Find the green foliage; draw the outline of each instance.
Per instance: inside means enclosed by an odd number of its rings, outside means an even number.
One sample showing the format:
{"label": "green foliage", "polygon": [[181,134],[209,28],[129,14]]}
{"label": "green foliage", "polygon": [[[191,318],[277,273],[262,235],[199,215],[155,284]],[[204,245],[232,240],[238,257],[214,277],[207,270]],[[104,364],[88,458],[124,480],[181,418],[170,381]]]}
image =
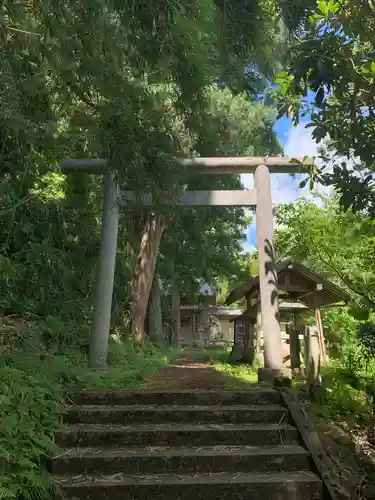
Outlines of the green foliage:
{"label": "green foliage", "polygon": [[[86,369],[87,338],[91,319],[102,200],[102,179],[80,175],[65,178],[59,174],[59,161],[65,157],[106,157],[119,171],[122,184],[131,189],[147,189],[159,195],[161,191],[173,196],[177,180],[183,180],[172,159],[181,154],[271,154],[281,151],[272,132],[273,113],[260,104],[253,104],[241,93],[248,82],[247,93],[256,93],[274,70],[269,55],[277,52],[282,36],[277,19],[279,5],[271,0],[237,2],[202,0],[175,2],[115,2],[96,0],[50,2],[39,0],[32,2],[8,2],[0,7],[1,44],[0,103],[0,314],[37,317],[45,320],[1,355],[0,385],[3,389],[0,401],[1,498],[49,498],[53,496],[39,460],[51,451],[53,434],[58,424],[65,392],[72,384],[94,387],[125,387],[134,384],[165,363],[172,353],[147,346],[138,353],[131,344],[111,340],[108,369],[96,372]],[[226,266],[238,260],[244,225],[247,221],[242,210],[193,212],[171,217],[161,266],[175,254],[168,246],[180,238],[177,267],[188,289],[196,276],[208,281],[236,272],[236,265]],[[127,213],[121,220],[114,297],[114,320],[123,317],[126,310],[134,257],[133,252],[143,217]],[[228,177],[226,181],[206,177],[186,180],[189,186],[240,187],[239,177]],[[219,78],[240,95],[234,100],[230,92],[211,87]],[[248,81],[240,77],[246,65]],[[161,277],[170,277],[168,265]]]}
{"label": "green foliage", "polygon": [[[61,155],[105,155],[126,169],[120,172],[127,186],[164,192],[168,196],[176,178],[176,170],[169,159],[181,150],[187,154],[258,155],[279,153],[281,149],[272,130],[274,115],[273,111],[259,103],[253,103],[243,93],[234,97],[229,90],[212,86],[204,88],[205,106],[193,122],[189,113],[182,112],[176,96],[180,93],[178,83],[150,83],[147,78],[137,83],[130,77],[117,85],[130,93],[110,96],[107,88],[102,97],[111,103],[97,104],[101,111],[93,114],[91,105],[87,107],[88,96],[81,93],[73,100],[62,94],[63,103],[57,110],[58,133],[54,130],[47,150],[34,150],[29,155],[30,164],[24,166],[23,149],[33,137],[26,136],[18,145],[16,164],[0,184],[5,210],[0,225],[4,229],[0,238],[0,309],[6,314],[27,311],[43,316],[63,314],[66,319],[82,315],[90,317],[100,232],[101,182],[98,178],[89,179],[85,176],[65,177],[47,170],[61,159]],[[244,230],[249,221],[242,209],[208,209],[167,212],[169,223],[162,244],[162,257],[159,272],[167,278],[177,270],[187,293],[197,288],[202,281],[212,282],[224,276],[231,278],[237,274]],[[140,216],[125,214],[121,221],[115,283],[114,320],[122,318],[120,308],[127,307],[129,296],[128,284],[132,274],[132,252],[139,238]],[[241,188],[239,176],[201,176],[188,180],[188,188]],[[25,166],[29,185],[24,186],[24,194],[19,192],[19,178]],[[103,93],[100,74],[94,73],[90,78],[92,86]],[[75,90],[82,84],[82,90],[93,93],[84,86],[85,78],[73,84]],[[116,103],[121,97],[124,108],[119,116]],[[45,119],[57,109],[45,106]],[[169,267],[177,251],[176,270]],[[175,242],[179,240],[184,243],[176,251]],[[101,52],[91,55],[100,60]],[[39,170],[32,164],[38,159]],[[198,260],[196,248],[202,249]],[[125,148],[123,137],[127,137]]]}
{"label": "green foliage", "polygon": [[0,398],[0,460],[1,499],[21,498],[35,500],[52,498],[54,490],[53,484],[46,468],[46,458],[57,452],[53,440],[54,432],[59,429],[64,411],[64,398],[68,390],[74,387],[113,388],[121,388],[132,387],[167,363],[179,351],[168,349],[161,349],[147,343],[142,351],[136,350],[131,343],[112,340],[109,347],[109,364],[105,370],[92,371],[87,368],[87,360],[85,354],[72,346],[66,347],[58,353],[47,351],[44,343],[45,335],[39,328],[24,333],[18,346],[1,354],[0,384],[2,391]]}
{"label": "green foliage", "polygon": [[244,389],[249,384],[253,384],[257,383],[257,369],[247,364],[230,364],[230,352],[223,349],[207,349],[205,352],[214,370],[223,375],[222,383],[228,386],[228,389]]}
{"label": "green foliage", "polygon": [[[312,135],[318,143],[327,138],[326,151],[322,154],[323,168],[317,171],[316,178],[325,185],[334,185],[340,194],[340,204],[346,210],[351,206],[354,212],[361,211],[367,213],[373,218],[375,214],[374,177],[374,147],[375,143],[374,114],[374,94],[373,90],[375,74],[374,54],[375,28],[375,9],[373,3],[363,0],[323,0],[316,3],[309,14],[305,30],[299,33],[290,56],[289,68],[278,76],[279,89],[275,92],[278,102],[280,115],[284,114],[293,116],[295,124],[311,110],[311,120],[307,127],[312,127]],[[312,106],[305,100],[309,88],[315,93],[315,98]],[[330,158],[333,162],[333,170],[329,171],[325,168]]]}
{"label": "green foliage", "polygon": [[[43,467],[42,458],[57,451],[52,441],[53,433],[58,424],[58,418],[62,411],[60,388],[59,382],[38,369],[29,373],[14,366],[4,365],[0,371],[0,382],[2,389],[0,404],[1,421],[0,428],[0,446],[3,463],[1,474],[1,499],[17,498],[22,494],[24,499],[47,498],[52,496],[52,483]],[[46,366],[41,362],[41,368]]]}
{"label": "green foliage", "polygon": [[229,358],[229,353],[228,349],[224,348],[219,348],[217,349],[211,348],[207,349],[203,349],[202,352],[205,356],[206,355],[210,363],[220,363],[220,362],[224,363],[228,362]]}
{"label": "green foliage", "polygon": [[375,289],[375,276],[373,272],[372,260],[375,233],[373,223],[364,214],[354,214],[350,211],[344,214],[340,211],[335,194],[330,198],[321,196],[322,206],[320,207],[313,202],[303,199],[294,204],[279,207],[277,213],[277,220],[280,227],[276,235],[276,245],[280,258],[290,257],[305,264],[345,288],[353,294],[353,298],[363,307],[374,307]]}
{"label": "green foliage", "polygon": [[309,15],[314,9],[316,6],[316,0],[291,0],[287,1],[283,0],[279,0],[280,7],[283,15],[283,19],[287,29],[299,35],[303,33],[306,28],[306,22]]}
{"label": "green foliage", "polygon": [[375,358],[375,325],[371,323],[365,323],[360,325],[358,331],[358,339],[361,346],[364,352],[366,360],[370,360]]}
{"label": "green foliage", "polygon": [[[177,272],[182,282],[182,287],[186,294],[195,293],[203,282],[214,284],[223,279],[233,280],[243,273],[242,264],[244,257],[240,243],[245,239],[245,230],[251,221],[245,214],[244,210],[240,208],[207,207],[196,209],[192,208],[178,211],[165,231],[161,245],[162,260],[159,264],[160,275],[168,276]],[[208,91],[208,112],[202,115],[202,128],[194,147],[191,143],[186,145],[187,152],[192,152],[201,156],[212,156],[213,150],[216,156],[253,156],[267,154],[271,155],[281,153],[281,148],[272,129],[275,117],[273,111],[260,103],[253,103],[243,94],[233,95],[229,90],[210,87]],[[242,189],[242,184],[238,175],[215,176],[211,175],[192,176],[186,183],[187,188],[192,190],[217,189]],[[180,121],[175,126],[182,126]]]}
{"label": "green foliage", "polygon": [[288,257],[299,261],[350,292],[352,296],[351,304],[346,307],[323,309],[322,316],[326,340],[331,357],[342,362],[353,380],[357,378],[356,371],[365,371],[365,352],[360,348],[361,332],[367,322],[372,323],[375,292],[375,284],[372,261],[374,234],[373,224],[364,214],[354,214],[350,211],[343,213],[340,209],[337,201],[337,197],[334,193],[331,197],[321,197],[321,206],[303,199],[294,204],[279,207],[277,213],[278,228],[276,232],[276,245],[281,259]]}
{"label": "green foliage", "polygon": [[[374,388],[374,378],[369,376],[367,380],[357,376],[358,372],[350,372],[348,367],[338,360],[332,361],[323,368],[323,376],[325,392],[323,400],[318,403],[312,401],[306,392],[299,391],[298,394],[302,404],[309,415],[309,421],[319,433],[321,441],[328,455],[338,467],[329,468],[333,487],[337,486],[337,491],[344,494],[345,498],[349,496],[358,494],[360,489],[363,498],[372,498],[372,493],[375,480],[373,459],[368,452],[368,443],[373,443],[374,433],[374,420],[373,405],[366,391],[366,385],[371,384]],[[358,486],[358,478],[361,478],[361,486]],[[341,472],[345,470],[345,475]],[[372,373],[375,371],[373,366]]]}
{"label": "green foliage", "polygon": [[352,316],[349,308],[339,308],[325,309],[323,312],[322,317],[326,340],[331,357],[342,359],[347,349],[352,349],[357,343],[357,330],[360,324],[360,322]]}
{"label": "green foliage", "polygon": [[[324,388],[324,396],[318,403],[313,400],[306,390],[299,388],[297,393],[299,398],[309,412],[323,427],[323,433],[329,433],[336,428],[340,429],[340,435],[346,436],[345,447],[351,442],[353,446],[345,450],[354,461],[362,462],[362,452],[363,440],[367,433],[368,439],[373,433],[373,411],[371,401],[368,395],[368,387],[374,387],[375,364],[368,365],[366,370],[360,347],[352,346],[341,359],[331,359],[328,364],[322,367],[322,372]],[[373,462],[361,465],[370,465],[368,472],[373,475]]]}
{"label": "green foliage", "polygon": [[158,347],[150,343],[146,343],[142,350],[136,349],[132,343],[128,341],[118,341],[110,344],[108,360],[109,364],[108,368],[96,372],[85,370],[83,374],[79,372],[79,379],[84,386],[96,388],[120,388],[133,387],[162,367],[167,364],[170,359],[179,353],[177,349]]}
{"label": "green foliage", "polygon": [[233,388],[245,388],[247,384],[256,384],[258,380],[258,377],[256,369],[252,368],[252,366],[246,364],[234,365],[227,362],[214,362],[213,366],[216,371],[225,375],[228,379],[228,387]]}
{"label": "green foliage", "polygon": [[347,362],[333,362],[323,369],[323,379],[326,390],[323,404],[319,407],[319,413],[326,418],[331,419],[342,424],[345,429],[354,428],[359,425],[363,425],[364,421],[369,422],[370,418],[369,407],[366,400],[365,385],[359,378],[360,370],[360,363],[357,357],[354,361],[348,357]]}

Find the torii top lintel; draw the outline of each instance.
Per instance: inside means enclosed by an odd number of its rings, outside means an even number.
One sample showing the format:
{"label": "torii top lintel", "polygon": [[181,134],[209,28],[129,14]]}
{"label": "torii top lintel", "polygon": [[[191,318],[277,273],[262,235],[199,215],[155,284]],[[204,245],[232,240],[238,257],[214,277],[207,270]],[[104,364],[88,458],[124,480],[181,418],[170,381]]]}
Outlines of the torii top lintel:
{"label": "torii top lintel", "polygon": [[[254,173],[256,169],[259,165],[266,165],[269,169],[271,173],[297,173],[301,170],[301,166],[305,167],[314,163],[313,159],[309,158],[291,158],[284,155],[279,157],[211,157],[207,158],[203,157],[180,159],[176,159],[176,162],[187,169],[187,171],[196,174],[221,174],[244,173]],[[70,159],[61,161],[61,171],[66,174],[73,173],[86,173],[99,174],[104,173],[107,169],[108,161],[104,159],[92,159],[72,160]]]}

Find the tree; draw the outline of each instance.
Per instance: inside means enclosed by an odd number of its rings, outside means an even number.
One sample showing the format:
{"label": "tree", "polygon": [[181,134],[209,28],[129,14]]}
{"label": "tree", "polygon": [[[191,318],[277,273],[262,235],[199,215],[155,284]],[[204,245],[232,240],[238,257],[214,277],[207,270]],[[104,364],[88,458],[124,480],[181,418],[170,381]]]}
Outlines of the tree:
{"label": "tree", "polygon": [[[279,88],[276,94],[278,101],[280,114],[292,115],[295,123],[311,112],[311,120],[307,127],[312,127],[312,136],[319,143],[326,138],[326,144],[321,153],[323,168],[311,168],[310,175],[312,181],[318,181],[326,185],[333,185],[340,194],[340,204],[345,209],[352,207],[353,211],[363,211],[373,218],[375,214],[374,171],[375,132],[374,123],[375,98],[373,90],[375,79],[375,6],[366,0],[323,0],[318,2],[309,16],[305,31],[299,32],[291,51],[289,64],[285,71],[279,74],[277,80]],[[304,99],[309,88],[316,94],[312,107]],[[330,160],[333,164],[332,172],[325,168]]]}
{"label": "tree", "polygon": [[[233,280],[241,271],[240,265],[241,245],[245,228],[251,222],[242,209],[212,207],[208,208],[172,210],[164,214],[168,223],[161,242],[161,259],[158,267],[161,276],[168,282],[177,282],[181,293],[192,300],[203,283],[213,284],[224,277]],[[213,87],[209,89],[208,110],[200,116],[201,124],[196,139],[190,139],[184,124],[173,109],[173,101],[167,97],[171,89],[159,87],[157,91],[164,93],[164,102],[169,104],[170,108],[166,108],[178,134],[180,143],[184,145],[184,151],[204,156],[217,155],[258,155],[279,153],[281,149],[272,128],[274,116],[273,111],[259,103],[251,102],[245,94],[233,95],[230,90]],[[137,259],[143,262],[148,271],[135,268],[136,283],[149,283],[149,287],[144,286],[141,294],[137,288],[133,293],[135,308],[139,313],[137,321],[138,329],[144,323],[154,266],[154,260],[148,258],[141,247]],[[186,189],[239,189],[243,188],[237,175],[211,176],[195,176],[186,180]],[[149,239],[152,235],[147,232]]]}
{"label": "tree", "polygon": [[351,370],[351,357],[356,353],[361,359],[363,353],[358,351],[358,346],[361,341],[361,332],[369,333],[365,322],[373,322],[375,290],[375,278],[373,266],[374,252],[374,223],[364,214],[354,214],[350,209],[345,213],[340,209],[338,195],[334,193],[329,197],[321,197],[322,206],[318,206],[315,202],[302,199],[294,204],[277,207],[277,227],[275,241],[280,259],[291,258],[302,263],[349,292],[352,297],[347,307],[335,307],[321,310],[331,357],[339,357],[344,363],[349,362],[349,370]]}
{"label": "tree", "polygon": [[164,223],[163,219],[150,213],[141,237],[141,241],[134,270],[133,279],[131,286],[132,292],[132,306],[130,315],[131,319],[131,334],[134,340],[138,344],[142,344],[144,340],[144,331],[147,309],[151,290],[154,280],[155,269],[160,242],[164,228]]}
{"label": "tree", "polygon": [[[2,61],[0,91],[0,158],[2,214],[0,235],[2,307],[7,312],[27,310],[42,315],[54,314],[79,319],[84,305],[89,318],[98,247],[101,200],[101,180],[82,176],[66,179],[58,173],[58,164],[62,157],[105,157],[119,169],[121,181],[129,189],[145,189],[158,196],[162,192],[173,198],[175,185],[181,180],[172,158],[179,154],[198,151],[197,143],[207,119],[203,120],[208,107],[207,88],[216,81],[223,81],[238,92],[244,87],[238,84],[244,66],[255,79],[271,76],[273,68],[266,69],[270,51],[279,46],[281,31],[277,21],[278,3],[268,0],[231,2],[202,0],[174,2],[110,2],[106,0],[63,1],[52,5],[45,0],[19,4],[9,1],[0,9],[1,38],[0,54]],[[123,285],[130,282],[142,232],[150,217],[147,213],[131,219],[120,231],[115,288],[115,310],[122,301],[129,306],[129,287]],[[172,87],[167,99],[154,89]],[[138,229],[138,245],[134,245],[134,228]],[[176,116],[185,132],[176,129]],[[144,299],[142,314],[148,304]],[[154,273],[146,271],[151,280]]]}
{"label": "tree", "polygon": [[165,341],[165,336],[163,326],[162,312],[161,301],[160,278],[158,274],[154,272],[154,276],[152,284],[148,306],[148,310],[147,317],[148,325],[147,332],[151,339],[156,343],[160,343]]}
{"label": "tree", "polygon": [[[244,239],[244,232],[251,220],[242,209],[234,208],[209,207],[196,209],[181,209],[168,225],[161,244],[161,258],[160,265],[163,270],[162,275],[172,277],[171,273],[177,272],[183,293],[193,298],[203,283],[215,284],[222,279],[237,280],[242,273],[241,261],[243,253],[241,244]],[[280,152],[281,148],[272,129],[274,117],[274,111],[259,103],[254,103],[243,94],[234,96],[230,90],[212,87],[210,93],[210,104],[207,114],[202,118],[203,126],[196,148],[201,156],[230,156],[276,154]],[[192,177],[186,185],[188,189],[242,189],[239,175],[224,175],[218,176],[209,175]]]}
{"label": "tree", "polygon": [[301,200],[293,204],[278,207],[277,214],[277,221],[278,227],[275,238],[276,245],[280,259],[291,258],[301,262],[351,292],[357,303],[373,308],[375,304],[375,276],[372,263],[374,254],[374,239],[375,235],[374,224],[364,214],[355,214],[351,211],[344,213],[340,210],[336,194],[331,198],[322,196],[323,207],[318,207],[313,201]]}

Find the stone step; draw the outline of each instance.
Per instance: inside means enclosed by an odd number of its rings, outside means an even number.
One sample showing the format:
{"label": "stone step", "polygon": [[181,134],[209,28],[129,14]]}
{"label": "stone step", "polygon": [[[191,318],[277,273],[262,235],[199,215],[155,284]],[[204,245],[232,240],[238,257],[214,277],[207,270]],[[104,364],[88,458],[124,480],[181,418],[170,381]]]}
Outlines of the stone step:
{"label": "stone step", "polygon": [[136,474],[149,474],[181,472],[187,473],[234,472],[308,471],[310,467],[309,453],[300,446],[287,445],[283,446],[228,446],[182,447],[178,448],[168,447],[120,448],[107,449],[95,448],[66,449],[53,459],[52,464],[53,473],[61,475],[71,473],[75,475],[84,474],[113,474],[120,471],[126,471],[127,475]]}
{"label": "stone step", "polygon": [[232,473],[184,474],[159,474],[139,476],[120,474],[93,476],[63,476],[55,477],[57,484],[61,486],[65,499],[70,500],[138,500],[146,499],[159,500],[183,500],[217,498],[223,500],[245,499],[258,500],[319,500],[323,498],[321,480],[314,474],[305,471],[301,472],[276,472],[260,474],[236,472]]}
{"label": "stone step", "polygon": [[70,406],[66,418],[66,423],[83,423],[110,424],[145,423],[149,422],[154,423],[163,422],[202,423],[288,423],[289,415],[286,407],[275,405],[264,405],[256,406],[236,405],[228,406],[224,405],[208,406],[181,406],[177,405],[165,406],[150,405],[146,406],[136,405],[115,405],[107,407],[102,405]]}
{"label": "stone step", "polygon": [[78,445],[83,447],[98,446],[137,446],[158,445],[163,446],[167,444],[171,446],[198,446],[222,444],[237,445],[269,445],[292,444],[297,443],[299,435],[297,429],[287,424],[189,424],[171,424],[116,425],[84,424],[73,424],[56,434],[56,441],[61,447],[70,448]]}
{"label": "stone step", "polygon": [[112,391],[96,389],[84,390],[70,395],[71,402],[76,405],[111,405],[115,404],[132,405],[171,405],[175,404],[180,405],[215,405],[219,404],[228,405],[233,404],[238,405],[283,404],[281,396],[279,392],[271,388],[256,386],[250,390],[238,392],[230,391],[204,391],[198,390],[194,391],[162,392],[125,390],[112,390]]}

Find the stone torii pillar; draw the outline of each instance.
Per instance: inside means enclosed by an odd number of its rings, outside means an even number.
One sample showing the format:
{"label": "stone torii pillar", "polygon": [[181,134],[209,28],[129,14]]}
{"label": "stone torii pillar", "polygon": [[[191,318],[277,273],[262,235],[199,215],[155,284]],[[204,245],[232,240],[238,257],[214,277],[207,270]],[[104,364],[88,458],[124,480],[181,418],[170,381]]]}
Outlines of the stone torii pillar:
{"label": "stone torii pillar", "polygon": [[115,267],[117,250],[118,227],[119,215],[119,187],[114,170],[110,170],[104,174],[104,198],[103,205],[99,259],[97,271],[96,288],[94,312],[89,353],[89,366],[96,367],[105,367],[107,362],[107,355],[109,330],[108,326],[111,320],[111,315],[113,292]]}
{"label": "stone torii pillar", "polygon": [[113,293],[114,277],[116,259],[119,215],[120,194],[116,171],[108,168],[106,160],[70,160],[61,162],[61,171],[66,174],[83,173],[104,175],[104,191],[99,256],[95,287],[94,312],[89,345],[89,368],[102,368],[106,366],[107,360],[108,343]]}
{"label": "stone torii pillar", "polygon": [[273,382],[279,378],[289,378],[287,372],[283,369],[282,354],[282,346],[280,326],[278,295],[278,288],[274,242],[274,236],[272,202],[270,179],[270,173],[267,165],[259,165],[256,169],[254,175],[254,182],[257,195],[256,216],[256,226],[258,246],[259,274],[259,282],[264,353],[264,368],[258,368],[258,381]]}

